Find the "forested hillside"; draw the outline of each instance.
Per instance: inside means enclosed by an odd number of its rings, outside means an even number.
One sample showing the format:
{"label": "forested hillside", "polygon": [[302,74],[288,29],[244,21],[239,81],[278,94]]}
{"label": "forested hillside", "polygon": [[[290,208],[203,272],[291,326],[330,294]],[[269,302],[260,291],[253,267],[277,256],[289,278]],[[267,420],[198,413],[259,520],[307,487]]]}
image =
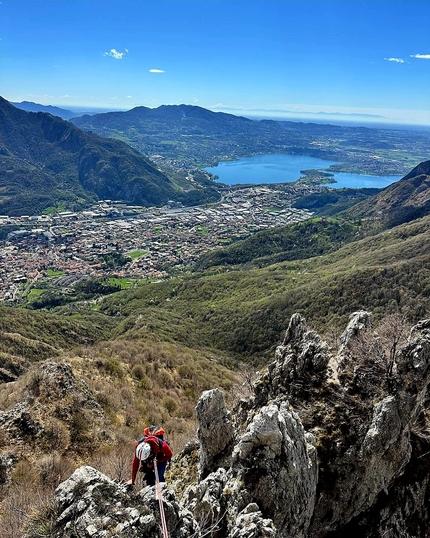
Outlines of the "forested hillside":
{"label": "forested hillside", "polygon": [[209,188],[208,195],[202,186],[196,183],[189,185],[186,193],[175,181],[168,177],[144,156],[121,141],[101,138],[97,135],[81,131],[72,124],[50,114],[26,112],[15,107],[0,97],[0,213],[11,215],[33,214],[40,213],[47,208],[60,205],[72,210],[82,209],[99,199],[113,199],[144,206],[165,204],[171,197],[186,201],[189,196],[195,202],[212,197],[217,200],[218,195]]}
{"label": "forested hillside", "polygon": [[365,216],[380,220],[381,228],[389,228],[403,223],[412,221],[430,213],[430,161],[426,161],[421,163],[400,180],[387,187],[375,196],[367,199],[348,210],[346,213],[351,216]]}
{"label": "forested hillside", "polygon": [[428,241],[430,221],[429,217],[350,243],[326,255],[280,263],[259,269],[228,270],[219,274],[199,274],[144,286],[108,297],[101,303],[101,311],[111,316],[124,315],[127,320],[121,330],[146,336],[153,330],[179,342],[197,342],[233,353],[255,358],[268,353],[279,340],[287,319],[293,312],[300,312],[323,331],[342,325],[351,311],[364,308],[371,310],[378,316],[398,311],[414,321],[426,316],[430,306],[429,295],[430,247]]}

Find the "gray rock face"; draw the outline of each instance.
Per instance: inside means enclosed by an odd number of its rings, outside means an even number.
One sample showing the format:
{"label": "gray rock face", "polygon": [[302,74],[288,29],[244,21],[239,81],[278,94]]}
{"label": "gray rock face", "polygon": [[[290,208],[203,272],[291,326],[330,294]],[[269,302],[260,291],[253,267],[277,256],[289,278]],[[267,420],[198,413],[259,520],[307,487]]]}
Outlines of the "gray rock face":
{"label": "gray rock face", "polygon": [[250,503],[247,507],[238,514],[234,525],[230,530],[229,536],[232,538],[270,538],[276,536],[276,531],[272,522],[270,519],[264,519],[258,508],[258,505],[254,503]]}
{"label": "gray rock face", "polygon": [[[425,403],[425,396],[430,377],[430,322],[423,322],[413,328],[410,341],[397,357],[392,381],[388,383],[376,376],[378,387],[369,387],[373,402],[362,393],[364,375],[360,379],[360,387],[354,387],[354,369],[363,361],[366,368],[374,368],[367,357],[354,357],[348,349],[348,358],[342,365],[344,376],[335,381],[328,373],[327,365],[332,358],[332,365],[358,334],[370,326],[371,315],[366,312],[355,312],[341,338],[340,351],[332,357],[326,345],[315,331],[310,330],[301,316],[297,314],[292,317],[283,344],[276,349],[276,360],[255,385],[255,398],[244,403],[236,415],[236,431],[244,431],[235,441],[230,468],[226,468],[222,480],[212,473],[195,488],[204,487],[206,497],[219,506],[217,513],[226,511],[229,521],[236,520],[241,512],[251,505],[273,524],[279,537],[320,537],[337,532],[379,504],[380,499],[402,476],[412,458],[411,429]],[[230,536],[235,527],[229,522],[220,536]],[[404,529],[414,517],[412,508],[402,524]],[[426,498],[424,493],[418,505],[417,510],[422,510]],[[265,536],[261,521],[256,536]],[[409,498],[414,498],[409,484]],[[375,376],[369,376],[370,382],[374,383]],[[305,419],[304,428],[299,416]],[[221,496],[217,490],[223,487]]]}
{"label": "gray rock face", "polygon": [[[292,536],[303,537],[307,534],[315,503],[318,472],[315,447],[307,442],[303,427],[298,416],[288,408],[286,402],[279,405],[273,404],[263,408],[253,418],[234,450],[233,457],[233,475],[237,481],[243,485],[247,497],[259,506],[260,510],[271,518],[280,536]],[[239,503],[238,509],[243,509]]]}
{"label": "gray rock face", "polygon": [[[183,490],[183,480],[178,491],[183,492],[180,503],[175,499],[174,486],[164,486],[165,508],[171,537],[251,538],[343,538],[349,534],[369,538],[388,536],[392,538],[427,538],[430,518],[430,414],[428,410],[430,374],[430,321],[423,321],[413,328],[407,345],[396,354],[393,368],[348,344],[370,324],[370,313],[358,312],[352,316],[342,339],[340,350],[331,355],[327,345],[316,332],[308,328],[304,319],[296,313],[292,318],[283,343],[277,348],[275,360],[255,384],[255,394],[230,413],[226,407],[222,392],[216,389],[204,392],[197,405],[199,448],[195,444],[181,455],[181,466],[193,465],[199,450],[199,479]],[[82,468],[56,491],[60,509],[58,523],[65,530],[57,531],[55,538],[72,537],[70,529],[75,526],[83,536],[106,536],[105,529],[118,529],[111,536],[135,536],[137,531],[150,538],[160,535],[157,505],[152,487],[140,491],[138,504],[119,486],[90,468]],[[98,497],[99,491],[106,491],[108,499]],[[336,377],[333,373],[336,364],[340,366]]]}
{"label": "gray rock face", "polygon": [[[57,505],[58,515],[53,534],[54,538],[73,538],[77,536],[83,537],[102,538],[138,537],[155,538],[160,538],[159,525],[160,520],[158,502],[155,497],[155,487],[146,487],[136,495],[127,491],[126,487],[115,482],[93,468],[87,465],[76,470],[70,478],[59,486],[55,492]],[[184,538],[192,536],[196,532],[197,527],[190,513],[179,506],[173,495],[164,486],[163,491],[164,509],[171,538]]]}
{"label": "gray rock face", "polygon": [[283,343],[276,349],[275,356],[276,360],[271,369],[272,372],[279,368],[281,376],[287,376],[292,379],[301,377],[305,371],[312,371],[317,372],[325,369],[329,359],[329,353],[327,345],[316,332],[308,328],[305,319],[299,314],[294,314],[291,319],[285,335]]}
{"label": "gray rock face", "polygon": [[370,327],[371,323],[372,317],[371,313],[364,311],[358,311],[351,314],[346,328],[342,334],[340,338],[340,352],[342,352],[348,345],[351,339],[357,336],[361,331]]}
{"label": "gray rock face", "polygon": [[35,417],[29,404],[25,402],[20,402],[7,412],[0,411],[0,426],[2,426],[4,430],[8,432],[10,437],[17,441],[24,440],[30,440],[37,436],[39,432],[43,430],[43,424]]}
{"label": "gray rock face", "polygon": [[223,394],[219,389],[213,389],[203,393],[196,407],[196,414],[199,424],[197,434],[201,445],[199,474],[200,478],[204,478],[209,473],[218,468],[229,464],[231,458],[232,444],[234,436],[234,427],[231,420],[230,413],[227,409]]}

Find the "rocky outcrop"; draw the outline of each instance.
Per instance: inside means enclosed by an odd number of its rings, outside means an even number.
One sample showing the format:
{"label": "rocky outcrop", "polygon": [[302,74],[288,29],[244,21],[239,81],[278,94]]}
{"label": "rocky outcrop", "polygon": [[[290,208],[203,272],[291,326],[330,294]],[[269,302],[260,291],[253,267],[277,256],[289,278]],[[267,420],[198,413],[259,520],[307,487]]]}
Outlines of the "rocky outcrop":
{"label": "rocky outcrop", "polygon": [[41,453],[41,448],[47,452],[54,458],[59,458],[72,449],[80,454],[97,441],[98,434],[105,442],[110,439],[106,420],[101,409],[88,385],[75,376],[70,365],[48,361],[34,366],[22,376],[14,395],[19,402],[4,411],[0,410],[0,492],[9,481],[14,465],[21,460],[26,460],[28,465],[34,465]]}
{"label": "rocky outcrop", "polygon": [[[332,352],[318,334],[307,326],[305,319],[296,313],[292,318],[283,342],[276,350],[275,361],[254,385],[254,396],[240,402],[234,410],[228,411],[221,391],[213,390],[204,392],[197,406],[199,442],[178,457],[183,475],[196,466],[196,453],[199,460],[199,474],[197,480],[184,489],[184,479],[163,488],[170,536],[200,536],[245,538],[313,538],[350,536],[423,538],[428,537],[430,488],[430,420],[427,408],[430,373],[430,321],[424,321],[413,327],[408,343],[399,350],[394,345],[391,349],[393,363],[387,363],[383,350],[378,346],[381,356],[367,355],[365,347],[353,345],[370,326],[372,316],[365,311],[353,314],[341,340],[340,349]],[[57,499],[61,508],[58,521],[79,526],[82,536],[104,536],[103,517],[110,521],[110,529],[118,529],[130,536],[138,529],[149,538],[159,535],[157,509],[153,488],[145,488],[138,494],[140,508],[131,503],[134,497],[120,487],[86,468],[66,486],[57,489]],[[111,501],[100,506],[85,497],[89,491],[98,491],[91,480],[105,483]],[[73,482],[84,481],[84,496],[80,505]],[[59,533],[58,538],[72,535]]]}
{"label": "rocky outcrop", "polygon": [[204,478],[211,472],[220,467],[224,467],[230,463],[234,436],[234,427],[232,423],[230,413],[227,409],[222,392],[218,389],[213,389],[203,393],[196,407],[196,414],[199,424],[197,434],[202,448],[200,457],[199,474],[200,478]]}
{"label": "rocky outcrop", "polygon": [[[211,505],[219,505],[217,513],[225,510],[230,519],[254,503],[264,518],[270,519],[279,537],[320,537],[339,532],[381,503],[381,496],[390,497],[390,489],[400,480],[408,465],[412,465],[412,430],[425,404],[430,375],[430,322],[422,322],[413,328],[408,344],[396,355],[395,368],[378,376],[364,376],[363,371],[379,367],[367,356],[359,356],[350,342],[360,338],[360,333],[370,327],[371,315],[367,312],[356,312],[351,317],[340,343],[340,349],[333,355],[319,335],[307,327],[305,320],[298,313],[292,317],[283,342],[276,350],[276,359],[255,385],[255,396],[236,409],[236,431],[244,431],[237,439],[233,450],[231,467],[217,479],[213,473],[191,491],[204,493],[200,500],[211,499]],[[413,495],[410,483],[401,497],[415,498],[416,505],[398,525],[404,534],[418,512],[424,509],[428,480],[426,476],[424,483],[417,487],[422,493]],[[339,378],[333,377],[332,367],[336,364],[343,373]],[[370,400],[363,391],[364,379],[374,400]],[[234,526],[226,524],[224,536],[230,535]],[[235,492],[230,500],[224,499],[230,489]],[[202,510],[202,506],[194,500],[193,509]],[[223,487],[222,495],[215,495],[220,483]],[[363,375],[353,377],[356,371]]]}
{"label": "rocky outcrop", "polygon": [[[55,493],[57,514],[56,521],[50,534],[51,538],[73,538],[77,536],[88,538],[119,538],[124,536],[131,537],[160,538],[158,503],[153,492],[155,488],[147,487],[135,495],[126,490],[126,486],[117,483],[88,465],[76,470],[72,476],[58,487]],[[172,538],[189,538],[196,532],[197,527],[193,518],[189,512],[181,508],[173,495],[164,486],[163,491],[165,518]]]}
{"label": "rocky outcrop", "polygon": [[346,328],[342,334],[340,338],[340,344],[339,355],[343,352],[353,338],[359,335],[362,330],[368,329],[371,325],[372,317],[370,313],[365,311],[357,311],[350,315],[348,323]]}

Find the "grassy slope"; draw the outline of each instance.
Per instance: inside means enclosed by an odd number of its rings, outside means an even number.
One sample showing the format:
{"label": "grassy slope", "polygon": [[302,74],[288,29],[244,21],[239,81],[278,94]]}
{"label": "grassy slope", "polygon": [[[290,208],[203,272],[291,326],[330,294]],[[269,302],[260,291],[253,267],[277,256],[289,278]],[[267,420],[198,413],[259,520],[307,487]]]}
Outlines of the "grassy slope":
{"label": "grassy slope", "polygon": [[87,316],[64,317],[44,312],[33,312],[27,310],[0,306],[0,352],[8,353],[12,355],[21,356],[32,361],[37,361],[51,354],[56,354],[65,349],[69,349],[77,345],[89,345],[98,340],[107,338],[115,321],[94,313]]}
{"label": "grassy slope", "polygon": [[181,342],[203,345],[245,355],[271,354],[273,346],[277,343],[292,313],[299,311],[323,331],[333,326],[343,327],[351,311],[362,308],[373,310],[377,315],[399,309],[413,320],[427,316],[430,290],[428,277],[430,273],[430,247],[428,240],[430,216],[423,219],[347,245],[330,254],[305,260],[277,264],[261,269],[230,271],[219,274],[205,274],[148,285],[106,298],[102,305],[102,311],[111,315],[123,314],[127,319],[121,329],[125,333],[142,330],[159,334],[163,332],[171,339]]}

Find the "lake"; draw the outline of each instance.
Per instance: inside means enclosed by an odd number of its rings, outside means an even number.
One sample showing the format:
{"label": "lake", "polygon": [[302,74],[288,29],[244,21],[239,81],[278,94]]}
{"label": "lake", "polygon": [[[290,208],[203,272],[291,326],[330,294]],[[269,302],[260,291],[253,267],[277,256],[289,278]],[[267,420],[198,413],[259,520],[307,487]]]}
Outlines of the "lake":
{"label": "lake", "polygon": [[[270,154],[266,155],[257,155],[236,160],[220,162],[216,167],[205,168],[205,170],[220,177],[217,181],[228,185],[245,184],[262,184],[295,182],[301,175],[299,170],[316,169],[326,169],[335,162],[307,156],[278,154]],[[340,172],[333,172],[336,183],[326,184],[333,188],[383,188],[400,179],[403,176],[377,176],[356,174]]]}

